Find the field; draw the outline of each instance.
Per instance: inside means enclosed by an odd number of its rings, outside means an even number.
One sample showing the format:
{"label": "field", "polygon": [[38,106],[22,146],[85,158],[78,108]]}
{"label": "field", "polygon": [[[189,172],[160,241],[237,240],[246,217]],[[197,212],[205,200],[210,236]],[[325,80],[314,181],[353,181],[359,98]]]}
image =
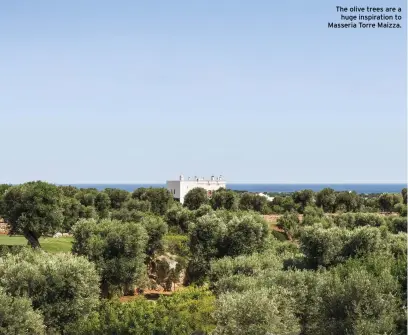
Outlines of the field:
{"label": "field", "polygon": [[[41,246],[45,251],[53,253],[62,252],[70,252],[72,244],[73,238],[71,237],[62,237],[60,238],[40,238],[40,242]],[[0,237],[0,245],[27,245],[27,240],[22,236],[10,236],[1,234]]]}

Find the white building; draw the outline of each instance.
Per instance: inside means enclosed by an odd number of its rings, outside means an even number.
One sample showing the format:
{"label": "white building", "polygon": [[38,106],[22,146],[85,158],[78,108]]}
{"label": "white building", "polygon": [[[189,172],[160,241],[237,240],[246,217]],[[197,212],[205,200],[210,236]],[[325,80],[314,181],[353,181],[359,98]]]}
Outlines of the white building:
{"label": "white building", "polygon": [[188,177],[186,181],[182,174],[178,180],[172,181],[167,181],[167,188],[176,200],[177,199],[182,203],[184,202],[184,198],[187,193],[192,189],[197,188],[202,188],[208,191],[208,196],[211,196],[212,192],[221,188],[226,188],[226,182],[222,178],[222,176],[218,177],[213,176],[208,180],[201,178],[196,177],[192,178]]}
{"label": "white building", "polygon": [[268,201],[273,201],[274,197],[271,197],[266,194],[262,193],[258,193],[259,196],[263,196],[263,197],[267,198]]}

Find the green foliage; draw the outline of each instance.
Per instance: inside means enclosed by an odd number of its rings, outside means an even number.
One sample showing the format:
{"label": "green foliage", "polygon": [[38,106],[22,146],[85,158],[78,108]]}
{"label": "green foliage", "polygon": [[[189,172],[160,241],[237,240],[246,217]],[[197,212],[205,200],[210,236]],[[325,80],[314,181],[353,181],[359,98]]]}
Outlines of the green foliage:
{"label": "green foliage", "polygon": [[407,232],[407,218],[405,217],[390,217],[388,220],[387,225],[388,227],[391,232],[396,234],[400,232]]}
{"label": "green foliage", "polygon": [[300,222],[297,213],[293,213],[285,212],[284,216],[279,217],[277,221],[277,227],[284,230],[286,234],[292,237],[294,237],[298,235],[299,230],[300,226]]}
{"label": "green foliage", "polygon": [[188,245],[189,238],[185,235],[169,235],[171,234],[163,236],[163,240],[164,250],[168,253],[175,255],[178,255],[182,257],[188,257],[190,253]]}
{"label": "green foliage", "polygon": [[249,213],[243,214],[238,212],[229,217],[224,213],[219,213],[215,212],[204,216],[198,219],[196,223],[192,226],[190,233],[190,241],[189,245],[192,258],[189,265],[188,274],[190,280],[203,280],[209,271],[211,260],[225,256],[236,256],[242,254],[250,254],[254,252],[259,252],[265,249],[268,243],[269,233],[269,229],[266,223],[261,216]]}
{"label": "green foliage", "polygon": [[269,207],[271,208],[273,212],[278,214],[282,214],[286,212],[290,212],[294,211],[296,212],[298,207],[291,196],[275,196],[273,200],[269,203]]}
{"label": "green foliage", "polygon": [[300,213],[303,213],[304,209],[308,206],[313,205],[315,201],[315,193],[311,190],[301,190],[303,191],[298,191],[293,193],[293,199],[295,203],[299,205],[299,209],[298,209]]}
{"label": "green foliage", "polygon": [[156,283],[164,287],[165,291],[170,291],[174,288],[173,285],[179,282],[181,273],[184,268],[185,270],[185,263],[182,258],[171,256],[163,255],[158,257],[151,263],[153,271],[156,275],[155,279]]}
{"label": "green foliage", "polygon": [[230,293],[222,294],[217,301],[217,307],[214,315],[216,322],[216,328],[213,334],[232,335],[240,335],[246,334],[250,335],[281,334],[298,334],[300,330],[300,326],[295,316],[294,311],[295,310],[294,301],[287,290],[272,287],[270,288],[250,289],[242,293]]}
{"label": "green foliage", "polygon": [[[384,261],[379,272],[378,265],[365,259],[365,263],[352,261],[333,269],[326,277],[323,285],[319,285],[318,290],[319,301],[316,313],[309,318],[309,323],[305,334],[331,334],[335,335],[348,334],[396,334],[398,320],[401,316],[400,307],[396,294],[396,282],[391,273],[390,268]],[[375,268],[367,270],[366,265]]]}
{"label": "green foliage", "polygon": [[141,223],[146,230],[148,237],[148,241],[146,247],[146,253],[148,256],[152,256],[156,253],[163,252],[164,247],[163,246],[163,236],[167,233],[168,229],[167,225],[160,216],[147,215],[142,218]]}
{"label": "green foliage", "polygon": [[122,209],[112,211],[110,216],[112,220],[116,220],[126,222],[140,222],[145,215],[146,214],[137,210],[130,210],[126,208],[120,208]]}
{"label": "green foliage", "polygon": [[379,227],[385,225],[384,217],[378,214],[370,213],[343,213],[334,217],[334,222],[336,226],[352,229],[356,227],[367,226],[375,227]]}
{"label": "green foliage", "polygon": [[80,190],[76,187],[69,185],[59,185],[58,187],[62,192],[64,196],[70,198],[74,198],[76,193],[80,192],[78,191]]}
{"label": "green foliage", "polygon": [[81,320],[67,331],[67,335],[98,335],[103,334],[138,335],[149,335],[154,334],[155,328],[155,317],[154,313],[155,305],[143,298],[137,298],[130,302],[122,303],[118,300],[112,300],[102,299],[99,311],[86,318]]}
{"label": "green foliage", "polygon": [[190,210],[197,210],[201,206],[209,203],[207,192],[205,189],[198,187],[192,189],[185,195],[184,200],[184,206]]}
{"label": "green foliage", "polygon": [[27,297],[31,299],[34,310],[41,312],[44,317],[44,324],[50,329],[61,331],[68,328],[70,324],[87,315],[98,305],[99,289],[99,278],[94,266],[84,258],[62,253],[53,255],[38,251],[24,250],[17,254],[4,256],[0,265],[0,285],[8,295],[19,297]]}
{"label": "green foliage", "polygon": [[326,221],[330,219],[328,217],[324,215],[324,212],[322,208],[313,206],[306,206],[303,212],[303,216],[302,225],[307,226],[313,225],[313,224],[321,222],[324,220]]}
{"label": "green foliage", "polygon": [[98,194],[99,193],[97,189],[93,188],[89,188],[87,189],[81,189],[75,194],[75,198],[84,206],[94,207],[95,205],[95,201],[96,197]]}
{"label": "green foliage", "polygon": [[380,212],[380,208],[379,204],[378,197],[366,197],[362,199],[362,203],[361,212],[376,213]]}
{"label": "green foliage", "polygon": [[36,248],[40,247],[38,239],[42,236],[55,233],[60,229],[64,219],[63,214],[62,199],[62,192],[57,186],[44,182],[36,181],[10,187],[3,196],[4,218],[9,224],[11,234],[21,234],[25,236],[32,247]]}
{"label": "green foliage", "polygon": [[8,254],[17,254],[28,247],[24,246],[25,245],[0,245],[0,257],[6,256]]}
{"label": "green foliage", "polygon": [[19,297],[15,298],[4,293],[0,287],[0,335],[7,335],[15,334],[24,335],[41,335],[45,334],[45,327],[43,323],[43,318],[41,313],[34,311],[31,305],[31,301],[24,297]]}
{"label": "green foliage", "polygon": [[157,301],[157,305],[155,313],[157,325],[157,329],[155,334],[160,335],[171,334],[190,335],[196,333],[200,333],[209,334],[214,328],[213,314],[215,303],[215,297],[205,287],[201,288],[190,287],[176,292],[168,297],[162,297]]}
{"label": "green foliage", "polygon": [[211,261],[211,265],[210,280],[212,284],[216,284],[221,278],[230,278],[236,275],[255,276],[259,276],[265,273],[265,271],[276,270],[282,269],[282,260],[270,251],[265,253],[255,253],[251,255],[243,255],[235,257],[224,257],[220,259]]}
{"label": "green foliage", "polygon": [[167,189],[163,188],[139,188],[132,193],[132,198],[144,201],[149,201],[151,204],[151,210],[154,214],[159,215],[164,215],[174,202],[173,197]]}
{"label": "green foliage", "polygon": [[329,188],[324,188],[316,194],[316,206],[321,207],[324,211],[325,212],[332,213],[335,211],[336,207],[336,193],[333,189]]}
{"label": "green foliage", "polygon": [[[165,189],[139,189],[131,193],[115,188],[100,192],[95,189],[80,189],[70,186],[56,186],[41,182],[32,182],[18,186],[0,185],[0,213],[11,225],[13,234],[23,234],[35,244],[40,241],[44,249],[51,252],[70,251],[72,238],[43,238],[57,231],[69,231],[73,226],[74,238],[73,253],[87,258],[66,254],[53,255],[31,250],[22,236],[0,236],[0,244],[11,244],[0,248],[0,334],[64,334],[68,335],[127,334],[294,334],[310,335],[371,334],[406,334],[407,277],[406,188],[399,194],[367,195],[361,196],[354,192],[339,192],[326,188],[316,194],[309,190],[286,194],[273,194],[274,200],[270,202],[260,195],[221,189],[213,192],[211,199],[200,189],[192,190],[184,207]],[[209,283],[213,294],[205,287],[188,287],[154,302],[138,297],[127,303],[114,300],[98,299],[101,292],[103,297],[134,292],[134,286],[145,288],[148,274],[154,274],[157,283],[169,291],[187,265],[187,283]],[[289,235],[300,240],[279,242],[274,236],[280,232],[273,231],[271,235],[267,224],[261,215],[270,212],[285,214],[276,223]],[[387,216],[376,214],[380,210],[400,214]],[[303,220],[299,222],[298,213],[303,213]]]}
{"label": "green foliage", "polygon": [[13,186],[12,185],[6,184],[0,184],[0,218],[3,218],[5,209],[4,204],[4,195],[9,188]]}
{"label": "green foliage", "polygon": [[128,191],[120,189],[114,188],[106,188],[103,192],[107,194],[110,200],[110,206],[111,208],[116,210],[122,208],[124,203],[130,198],[130,194]]}
{"label": "green foliage", "polygon": [[109,194],[107,194],[103,192],[100,192],[96,195],[95,200],[95,208],[98,213],[99,218],[105,218],[109,217],[109,210],[111,206],[111,201],[108,195]]}
{"label": "green foliage", "polygon": [[194,213],[188,209],[183,207],[176,206],[172,206],[167,212],[165,216],[165,220],[169,226],[169,227],[173,228],[173,231],[178,232],[182,232],[186,233],[188,230],[189,225],[191,221],[192,221],[194,217]]}
{"label": "green foliage", "polygon": [[211,197],[210,202],[211,205],[214,210],[222,209],[231,210],[236,210],[238,207],[238,197],[236,193],[234,191],[225,189],[226,188],[220,188],[220,189],[213,192]]}
{"label": "green foliage", "polygon": [[355,192],[348,192],[344,191],[346,192],[341,192],[337,193],[336,202],[336,211],[345,212],[358,212],[361,208],[362,204],[362,200],[360,196]]}
{"label": "green foliage", "polygon": [[199,218],[192,228],[190,234],[190,240],[189,244],[192,255],[199,255],[204,257],[209,260],[209,259],[220,256],[220,252],[227,230],[227,225],[218,217],[214,214],[210,214]]}
{"label": "green foliage", "polygon": [[79,217],[83,219],[98,219],[99,217],[97,212],[94,206],[87,206],[81,205],[81,207],[79,213]]}
{"label": "green foliage", "polygon": [[282,241],[286,241],[288,240],[288,236],[284,233],[280,232],[281,231],[272,230],[271,233],[272,236],[278,240],[284,242]]}
{"label": "green foliage", "polygon": [[268,202],[266,197],[261,196],[257,194],[249,193],[245,193],[240,197],[239,204],[239,209],[247,211],[254,211],[262,213],[266,213],[268,206]]}
{"label": "green foliage", "polygon": [[401,288],[401,296],[406,306],[407,294],[407,233],[403,233],[393,234],[387,234],[385,242],[387,246],[389,254],[394,258],[395,262],[390,262],[390,258],[387,259],[388,263],[392,265],[392,272],[394,277],[398,282]]}
{"label": "green foliage", "polygon": [[319,266],[329,267],[344,262],[348,257],[362,256],[379,250],[384,247],[381,241],[381,233],[378,228],[366,227],[357,228],[352,231],[342,228],[335,227],[329,229],[325,229],[315,226],[311,227],[305,227],[302,232],[300,238],[300,248],[306,257],[309,264],[313,269]]}
{"label": "green foliage", "polygon": [[258,252],[263,251],[266,245],[266,241],[269,235],[269,227],[263,218],[257,215],[247,215],[242,217],[234,217],[228,222],[226,235],[224,239],[222,251],[224,255],[237,256],[243,254],[250,254],[254,252]]}
{"label": "green foliage", "polygon": [[117,300],[103,300],[99,312],[81,320],[65,334],[69,335],[90,335],[109,334],[132,335],[162,335],[171,334],[190,335],[195,333],[209,333],[214,327],[214,322],[212,316],[215,298],[209,291],[204,288],[199,288],[189,287],[168,297],[162,297],[155,303],[149,301],[143,298],[137,298],[130,302],[122,303]]}
{"label": "green foliage", "polygon": [[384,212],[392,212],[394,208],[395,205],[403,202],[402,196],[400,194],[384,193],[382,194],[381,194],[378,200],[379,202],[380,210]]}
{"label": "green foliage", "polygon": [[401,192],[402,198],[402,200],[404,204],[407,204],[407,188],[403,188]]}
{"label": "green foliage", "polygon": [[68,197],[65,196],[62,201],[63,215],[62,231],[65,232],[70,232],[74,224],[78,221],[80,217],[84,215],[83,207],[80,202],[76,198]]}
{"label": "green foliage", "polygon": [[407,218],[407,205],[402,203],[399,203],[394,206],[394,211],[400,214],[401,217]]}
{"label": "green foliage", "polygon": [[201,205],[198,209],[193,211],[193,214],[195,219],[203,216],[208,214],[212,212],[213,210],[211,206],[207,204],[203,204],[205,205]]}
{"label": "green foliage", "polygon": [[129,199],[124,205],[124,207],[130,211],[135,211],[146,212],[146,213],[151,211],[151,203],[147,200]]}
{"label": "green foliage", "polygon": [[98,223],[92,219],[79,221],[73,228],[74,241],[72,249],[74,254],[86,256],[91,261],[95,263],[97,269],[101,276],[102,296],[111,296],[115,292],[125,290],[131,290],[132,286],[142,277],[145,271],[145,267],[144,263],[146,256],[145,252],[149,236],[142,224],[129,222],[125,223],[113,220],[105,219]]}

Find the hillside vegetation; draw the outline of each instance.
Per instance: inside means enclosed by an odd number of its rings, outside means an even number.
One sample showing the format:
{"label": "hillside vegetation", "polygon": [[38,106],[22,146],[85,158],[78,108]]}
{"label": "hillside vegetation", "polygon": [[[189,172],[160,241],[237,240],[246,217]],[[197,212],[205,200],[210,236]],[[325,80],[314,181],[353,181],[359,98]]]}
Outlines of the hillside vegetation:
{"label": "hillside vegetation", "polygon": [[[210,200],[201,189],[193,189],[186,195],[184,206],[175,201],[166,189],[143,188],[130,192],[118,189],[80,189],[37,181],[18,185],[0,185],[0,216],[5,222],[8,235],[0,235],[0,334],[62,334],[66,335],[109,334],[175,334],[276,335],[406,334],[407,262],[407,189],[397,194],[380,194],[362,195],[352,192],[337,192],[328,188],[318,192],[304,190],[291,194],[275,196],[272,202],[260,195],[221,189],[213,193]],[[68,233],[70,237],[52,238],[57,232]]]}

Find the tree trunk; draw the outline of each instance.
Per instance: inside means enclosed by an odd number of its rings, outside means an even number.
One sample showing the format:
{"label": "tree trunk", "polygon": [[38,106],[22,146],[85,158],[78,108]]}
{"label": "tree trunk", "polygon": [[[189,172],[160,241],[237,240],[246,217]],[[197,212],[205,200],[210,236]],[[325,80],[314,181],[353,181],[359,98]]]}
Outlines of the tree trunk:
{"label": "tree trunk", "polygon": [[110,296],[109,288],[109,284],[107,282],[103,281],[101,284],[101,297],[104,298],[109,298]]}
{"label": "tree trunk", "polygon": [[125,284],[124,285],[124,295],[127,296],[133,296],[135,293],[135,289],[133,284],[131,283],[127,283]]}
{"label": "tree trunk", "polygon": [[38,239],[32,232],[28,231],[27,230],[24,234],[25,238],[26,238],[33,249],[41,248],[41,246]]}

